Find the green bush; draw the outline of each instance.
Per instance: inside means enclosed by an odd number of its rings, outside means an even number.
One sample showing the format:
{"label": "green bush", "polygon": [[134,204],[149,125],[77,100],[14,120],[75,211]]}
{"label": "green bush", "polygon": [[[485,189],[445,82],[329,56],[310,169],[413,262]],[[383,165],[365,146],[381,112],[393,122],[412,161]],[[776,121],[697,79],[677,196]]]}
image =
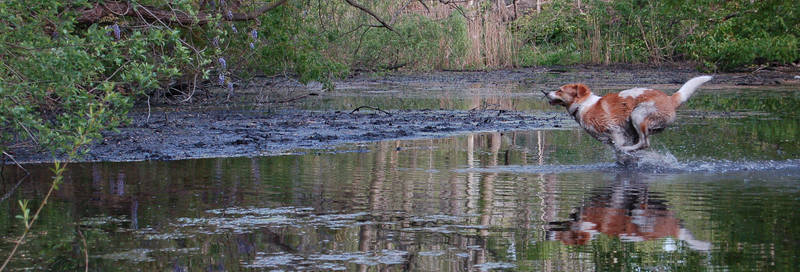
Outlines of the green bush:
{"label": "green bush", "polygon": [[[28,138],[51,151],[65,151],[74,145],[82,145],[99,136],[101,130],[116,126],[122,121],[132,101],[118,91],[158,86],[158,77],[152,76],[160,72],[166,76],[174,72],[160,63],[153,63],[144,55],[139,55],[138,51],[145,50],[144,45],[118,40],[105,29],[97,25],[80,30],[75,24],[75,13],[69,11],[70,5],[82,5],[86,3],[63,4],[58,1],[2,1],[0,5],[0,50],[2,57],[0,68],[0,122],[0,150],[4,150],[12,142]],[[130,35],[142,35],[137,32]],[[117,83],[125,80],[129,83]]]}
{"label": "green bush", "polygon": [[356,42],[361,45],[353,48],[353,66],[373,70],[402,67],[409,69],[425,71],[435,69],[446,68],[457,65],[457,61],[466,54],[467,46],[466,36],[467,32],[465,19],[459,15],[453,14],[441,21],[436,21],[417,14],[412,14],[404,17],[393,27],[397,32],[392,32],[382,29],[366,28]]}
{"label": "green bush", "polygon": [[517,56],[516,65],[527,67],[527,66],[542,65],[550,66],[557,65],[568,65],[580,63],[580,55],[576,50],[574,44],[566,44],[568,45],[560,46],[545,45],[538,47],[533,47],[529,45],[525,45]]}
{"label": "green bush", "polygon": [[785,65],[800,60],[800,50],[798,39],[800,32],[800,5],[790,0],[762,1],[678,1],[631,0],[611,1],[582,1],[578,8],[578,1],[558,0],[550,2],[541,13],[529,13],[512,24],[511,29],[523,45],[517,62],[525,64],[573,64],[576,54],[583,63],[658,63],[662,61],[694,60],[704,65],[706,69],[727,71],[748,68],[755,64],[772,64]]}
{"label": "green bush", "polygon": [[707,29],[690,37],[686,47],[687,53],[694,58],[702,62],[707,69],[714,70],[736,70],[762,64],[787,64],[800,60],[800,13],[800,6],[794,1],[759,1],[751,3],[747,1],[737,1],[717,4],[718,10],[710,16]]}
{"label": "green bush", "polygon": [[[309,21],[302,18],[302,14],[306,7],[301,2],[280,7],[259,17],[261,25],[257,27],[259,35],[258,42],[254,45],[256,53],[253,58],[246,57],[242,61],[246,62],[245,67],[252,67],[266,75],[278,74],[289,71],[297,75],[299,81],[305,83],[314,80],[329,84],[334,79],[349,74],[349,68],[343,60],[327,56],[323,53],[329,44],[329,39],[323,31]],[[232,51],[241,50],[250,50],[245,42],[233,47]],[[250,36],[243,38],[247,42],[252,41]],[[246,36],[250,34],[240,34]]]}

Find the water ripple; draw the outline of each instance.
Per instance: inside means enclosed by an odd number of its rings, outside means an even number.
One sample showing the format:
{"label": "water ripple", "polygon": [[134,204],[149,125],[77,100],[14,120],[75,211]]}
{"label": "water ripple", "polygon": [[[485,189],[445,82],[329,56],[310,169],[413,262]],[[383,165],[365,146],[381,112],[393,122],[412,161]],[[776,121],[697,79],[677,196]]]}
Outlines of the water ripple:
{"label": "water ripple", "polygon": [[601,163],[577,165],[516,165],[478,168],[465,168],[452,170],[458,173],[506,173],[529,174],[551,174],[585,172],[595,171],[604,172],[619,172],[623,171],[628,172],[670,173],[691,172],[701,172],[720,173],[754,171],[799,170],[800,170],[800,160],[796,159],[788,160],[744,161],[717,160],[699,161],[679,162],[671,163],[663,161],[659,163],[651,162],[640,162],[632,166],[623,166],[613,163]]}

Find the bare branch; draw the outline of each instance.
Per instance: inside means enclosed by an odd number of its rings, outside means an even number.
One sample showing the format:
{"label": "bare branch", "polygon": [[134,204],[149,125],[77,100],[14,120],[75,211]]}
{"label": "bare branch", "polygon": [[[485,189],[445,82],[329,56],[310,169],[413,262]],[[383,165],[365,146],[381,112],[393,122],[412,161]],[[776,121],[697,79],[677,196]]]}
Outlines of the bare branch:
{"label": "bare branch", "polygon": [[399,16],[403,10],[405,10],[408,6],[413,0],[408,0],[407,2],[398,9],[392,17],[390,21],[390,24],[394,24],[396,20]]}
{"label": "bare branch", "polygon": [[257,9],[254,11],[247,13],[234,13],[232,21],[244,21],[253,19],[264,13],[269,11],[289,1],[287,0],[276,0],[276,1]]}
{"label": "bare branch", "polygon": [[[161,21],[169,23],[176,23],[184,25],[202,25],[208,23],[214,15],[201,12],[194,16],[182,11],[171,10],[167,11],[150,6],[140,5],[134,5],[128,2],[110,1],[108,2],[95,4],[93,8],[81,10],[77,21],[81,23],[92,23],[100,21],[100,19],[109,15],[124,16],[133,16],[138,8],[146,9],[149,12],[143,13],[145,19]],[[229,21],[244,21],[251,20],[289,1],[287,0],[276,0],[253,11],[244,13],[232,13],[232,17]]]}
{"label": "bare branch", "polygon": [[426,5],[428,4],[425,4],[424,0],[418,0],[419,3],[423,5],[422,6],[427,10],[425,11],[430,12],[430,8]]}
{"label": "bare branch", "polygon": [[369,9],[365,7],[360,5],[352,0],[345,0],[348,4],[359,9],[368,14],[377,20],[384,27],[393,32],[396,32],[393,27],[392,27],[388,24],[382,19]]}

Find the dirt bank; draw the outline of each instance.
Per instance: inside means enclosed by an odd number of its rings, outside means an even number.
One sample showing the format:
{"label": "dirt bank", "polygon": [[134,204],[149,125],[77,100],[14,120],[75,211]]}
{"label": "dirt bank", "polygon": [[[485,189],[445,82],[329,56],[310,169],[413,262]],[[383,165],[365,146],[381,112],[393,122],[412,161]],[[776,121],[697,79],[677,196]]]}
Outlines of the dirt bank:
{"label": "dirt bank", "polygon": [[[242,110],[242,101],[254,101],[262,91],[283,93],[285,97],[273,97],[265,100],[282,100],[311,92],[318,93],[320,97],[332,96],[337,93],[308,90],[306,86],[280,78],[255,80],[237,91],[237,102],[230,102],[237,110],[221,109],[219,103],[228,93],[220,92],[204,96],[198,95],[194,105],[207,105],[198,107],[174,106],[162,106],[149,112],[141,108],[130,113],[131,123],[120,128],[118,132],[104,132],[103,139],[92,145],[85,161],[168,160],[215,157],[272,155],[300,148],[324,148],[346,143],[445,136],[469,132],[526,130],[577,126],[563,110],[555,109],[551,112],[480,109],[470,110],[438,109],[423,110],[383,109],[379,110],[366,108],[352,113],[352,108],[336,110],[302,110],[290,103],[282,103],[277,107]],[[699,73],[692,69],[679,67],[655,68],[627,66],[572,66],[574,67],[533,68],[483,72],[436,72],[421,74],[377,76],[362,75],[336,82],[337,89],[368,89],[372,86],[402,86],[406,88],[426,89],[447,88],[455,90],[476,84],[489,87],[512,84],[524,89],[554,88],[568,82],[583,82],[595,89],[640,86],[677,86]],[[766,85],[798,85],[794,72],[768,70],[751,73],[717,74],[709,86]],[[48,153],[36,153],[25,147],[11,150],[20,162],[44,162],[52,159]]]}
{"label": "dirt bank", "polygon": [[271,155],[299,148],[322,148],[343,143],[363,142],[390,139],[405,139],[425,137],[436,137],[472,131],[523,130],[569,125],[568,120],[557,114],[533,115],[520,112],[480,111],[401,111],[393,110],[386,113],[364,109],[357,112],[285,110],[274,113],[252,111],[170,112],[151,115],[149,122],[143,114],[134,114],[132,124],[119,129],[119,132],[104,133],[104,139],[92,147],[87,159],[91,161],[165,160],[212,157]]}

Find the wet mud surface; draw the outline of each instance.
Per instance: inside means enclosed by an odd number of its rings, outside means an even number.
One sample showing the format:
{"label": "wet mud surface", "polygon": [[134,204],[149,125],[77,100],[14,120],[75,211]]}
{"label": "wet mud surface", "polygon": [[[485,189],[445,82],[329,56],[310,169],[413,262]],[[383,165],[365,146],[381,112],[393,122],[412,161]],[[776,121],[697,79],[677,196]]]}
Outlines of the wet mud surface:
{"label": "wet mud surface", "polygon": [[394,139],[409,139],[425,137],[439,137],[472,131],[528,130],[547,127],[551,128],[572,125],[564,116],[557,114],[529,114],[521,112],[506,112],[493,110],[477,111],[417,110],[395,110],[387,111],[390,115],[377,111],[361,110],[357,112],[286,110],[274,113],[265,113],[257,111],[218,111],[198,113],[186,112],[171,112],[166,119],[163,113],[151,117],[149,122],[141,115],[134,116],[134,122],[115,133],[106,133],[104,140],[93,147],[87,159],[92,161],[129,160],[167,160],[210,157],[273,155],[300,148],[324,148],[339,144]]}
{"label": "wet mud surface", "polygon": [[[82,161],[99,161],[173,160],[196,158],[254,156],[280,154],[299,149],[315,149],[332,147],[339,144],[378,141],[382,140],[444,137],[467,132],[552,129],[577,126],[563,109],[554,107],[546,111],[517,110],[512,107],[476,107],[471,109],[439,108],[424,109],[414,108],[366,108],[353,112],[354,107],[370,105],[353,105],[347,108],[311,110],[296,106],[299,100],[291,99],[312,93],[321,98],[336,96],[339,90],[367,90],[366,92],[382,92],[388,89],[425,90],[423,96],[438,90],[448,90],[452,96],[459,96],[459,90],[478,87],[487,90],[511,85],[519,91],[506,99],[513,100],[520,96],[530,100],[541,99],[537,90],[555,88],[565,83],[582,82],[596,90],[647,86],[672,91],[690,78],[702,74],[691,68],[672,67],[664,68],[601,66],[575,66],[568,67],[534,68],[481,72],[433,72],[424,74],[392,75],[385,76],[361,75],[336,82],[337,91],[329,92],[311,90],[306,86],[280,78],[254,80],[238,92],[238,101],[220,107],[219,102],[225,94],[213,94],[202,100],[198,97],[193,108],[182,106],[163,106],[149,112],[141,105],[130,114],[131,122],[114,132],[103,132],[104,139],[96,141]],[[726,86],[797,85],[798,81],[793,72],[764,70],[752,73],[717,74],[709,84],[710,88],[722,88]],[[24,147],[11,150],[19,162],[46,162],[53,158],[48,152],[38,153]],[[243,104],[264,102],[264,91],[282,93],[286,96],[272,100],[293,102],[270,108],[241,106]],[[404,91],[396,91],[400,97]]]}

